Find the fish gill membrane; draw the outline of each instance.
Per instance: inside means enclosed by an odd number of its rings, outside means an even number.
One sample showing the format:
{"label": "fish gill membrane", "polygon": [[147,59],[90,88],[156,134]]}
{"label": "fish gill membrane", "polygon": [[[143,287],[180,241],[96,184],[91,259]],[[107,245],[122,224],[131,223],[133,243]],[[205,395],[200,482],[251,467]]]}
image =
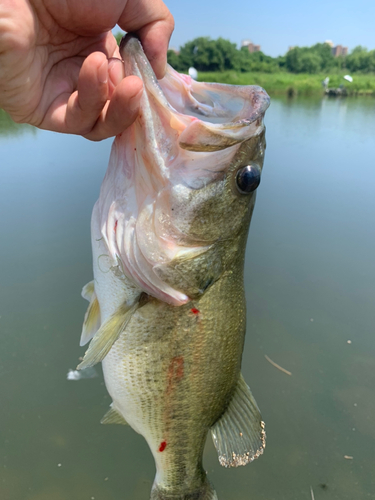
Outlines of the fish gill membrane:
{"label": "fish gill membrane", "polygon": [[258,407],[240,371],[245,332],[246,306],[244,293],[243,272],[247,236],[264,159],[265,143],[264,115],[270,99],[261,87],[199,83],[169,67],[163,80],[157,80],[137,38],[129,34],[121,41],[120,50],[127,75],[135,75],[142,79],[144,86],[139,115],[133,125],[115,138],[108,167],[92,217],[91,224],[94,280],[84,287],[82,294],[89,302],[81,338],[81,345],[90,344],[78,369],[88,369],[102,360],[104,378],[112,403],[101,423],[129,425],[145,438],[155,459],[156,473],[150,500],[216,500],[217,496],[202,465],[202,454],[209,429],[222,467],[245,465],[261,455],[265,447],[264,424]]}

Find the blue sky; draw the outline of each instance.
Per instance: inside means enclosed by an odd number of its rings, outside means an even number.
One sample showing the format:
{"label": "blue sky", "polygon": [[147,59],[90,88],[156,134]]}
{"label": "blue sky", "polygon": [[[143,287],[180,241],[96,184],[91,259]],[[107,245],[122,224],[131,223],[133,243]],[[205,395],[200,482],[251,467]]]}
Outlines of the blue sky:
{"label": "blue sky", "polygon": [[293,0],[264,0],[255,2],[242,0],[163,0],[174,16],[176,25],[170,46],[176,48],[199,36],[209,36],[214,39],[220,36],[238,44],[244,39],[250,38],[255,44],[260,44],[263,52],[273,56],[284,54],[290,45],[308,46],[330,39],[336,44],[347,46],[351,49],[360,44],[370,49],[375,49],[375,1],[364,0],[354,1],[315,0],[313,3]]}

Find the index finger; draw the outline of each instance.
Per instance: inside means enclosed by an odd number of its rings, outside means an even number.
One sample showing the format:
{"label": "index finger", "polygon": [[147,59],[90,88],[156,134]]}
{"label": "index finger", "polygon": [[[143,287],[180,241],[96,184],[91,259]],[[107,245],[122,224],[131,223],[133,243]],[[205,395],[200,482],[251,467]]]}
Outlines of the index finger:
{"label": "index finger", "polygon": [[166,68],[168,44],[174,28],[174,20],[172,15],[164,3],[160,0],[129,0],[118,21],[119,26],[127,32],[135,32],[141,40],[145,52],[154,70],[156,75],[159,79],[164,76]]}

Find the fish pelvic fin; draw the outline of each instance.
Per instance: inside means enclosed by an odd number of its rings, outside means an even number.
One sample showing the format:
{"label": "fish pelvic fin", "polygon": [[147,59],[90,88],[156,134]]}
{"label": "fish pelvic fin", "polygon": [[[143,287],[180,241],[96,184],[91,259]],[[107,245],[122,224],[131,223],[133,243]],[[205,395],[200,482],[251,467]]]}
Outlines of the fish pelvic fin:
{"label": "fish pelvic fin", "polygon": [[109,410],[107,412],[103,417],[100,422],[102,424],[113,424],[128,425],[127,421],[126,421],[120,413],[114,408],[113,407],[113,403],[112,403]]}
{"label": "fish pelvic fin", "polygon": [[232,399],[226,411],[211,429],[212,438],[218,454],[220,464],[225,467],[237,467],[251,462],[262,454],[265,448],[265,425],[261,417],[260,411],[254,398],[241,373]]}
{"label": "fish pelvic fin", "polygon": [[113,315],[110,316],[107,321],[104,322],[92,339],[88,349],[85,354],[82,362],[77,367],[78,370],[92,366],[103,360],[120,335],[125,329],[132,316],[139,306],[139,299],[131,306],[125,303],[120,306]]}
{"label": "fish pelvic fin", "polygon": [[100,308],[98,300],[95,292],[94,285],[94,281],[91,281],[83,288],[82,293],[82,297],[89,301],[89,305],[85,315],[80,342],[80,346],[84,345],[91,340],[98,330],[100,326]]}
{"label": "fish pelvic fin", "polygon": [[150,500],[218,500],[217,494],[212,485],[206,478],[204,483],[198,490],[190,491],[191,492],[174,491],[167,489],[163,488],[155,483],[154,484],[151,492],[151,496]]}
{"label": "fish pelvic fin", "polygon": [[89,302],[91,301],[91,298],[93,294],[95,291],[94,284],[94,280],[89,282],[83,287],[81,294],[81,296]]}

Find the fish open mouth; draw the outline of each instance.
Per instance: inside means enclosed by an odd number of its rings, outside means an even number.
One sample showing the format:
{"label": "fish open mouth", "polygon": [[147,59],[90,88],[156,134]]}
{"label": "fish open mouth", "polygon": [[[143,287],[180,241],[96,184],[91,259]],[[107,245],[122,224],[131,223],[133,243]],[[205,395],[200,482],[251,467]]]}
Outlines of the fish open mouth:
{"label": "fish open mouth", "polygon": [[139,115],[134,124],[115,139],[106,176],[102,185],[99,204],[101,231],[110,255],[128,278],[143,291],[173,305],[182,305],[190,300],[188,296],[165,283],[156,272],[157,267],[183,255],[195,255],[206,250],[212,242],[191,237],[176,221],[171,200],[184,190],[197,190],[223,177],[231,161],[242,142],[260,134],[264,130],[263,118],[270,99],[264,90],[256,86],[236,86],[211,83],[200,83],[168,67],[166,75],[161,81],[157,80],[138,39],[130,34],[121,41],[120,52],[124,62],[126,76],[135,75],[142,79],[144,86]]}

